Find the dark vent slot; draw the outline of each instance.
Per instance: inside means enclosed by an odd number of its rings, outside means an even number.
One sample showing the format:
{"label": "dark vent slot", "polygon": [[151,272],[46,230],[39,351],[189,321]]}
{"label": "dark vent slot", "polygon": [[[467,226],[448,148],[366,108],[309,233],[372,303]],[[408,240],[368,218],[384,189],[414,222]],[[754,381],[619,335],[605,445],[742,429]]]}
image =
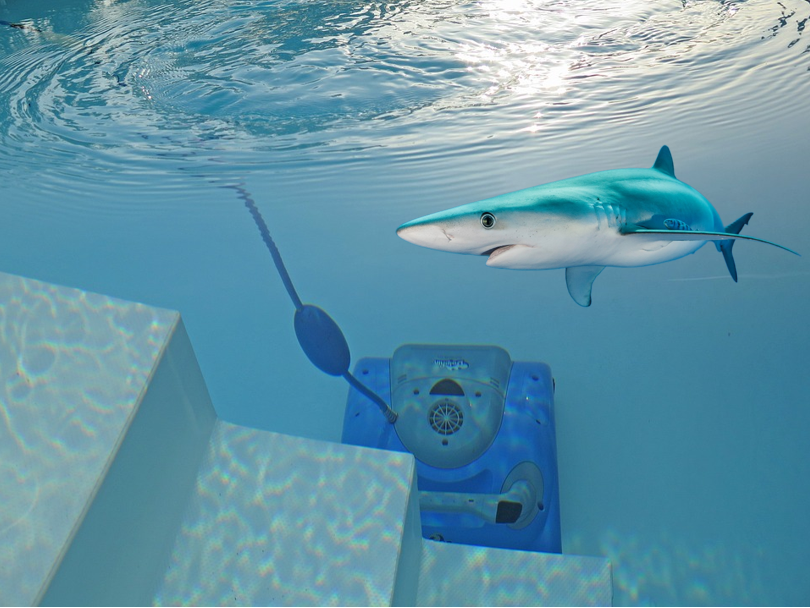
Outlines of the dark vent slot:
{"label": "dark vent slot", "polygon": [[463,396],[464,392],[461,386],[456,382],[450,379],[443,379],[435,384],[430,391],[430,395],[440,395]]}

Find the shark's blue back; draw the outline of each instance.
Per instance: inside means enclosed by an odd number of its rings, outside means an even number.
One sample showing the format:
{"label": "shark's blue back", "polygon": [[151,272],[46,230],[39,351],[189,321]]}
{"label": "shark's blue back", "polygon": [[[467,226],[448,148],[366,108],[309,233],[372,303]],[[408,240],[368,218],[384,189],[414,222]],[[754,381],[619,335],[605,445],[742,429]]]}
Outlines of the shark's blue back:
{"label": "shark's blue back", "polygon": [[[712,231],[723,230],[723,225],[718,213],[709,201],[695,189],[667,173],[655,168],[645,169],[633,168],[602,171],[556,181],[499,197],[490,201],[514,196],[515,205],[525,205],[531,201],[539,207],[565,206],[567,214],[592,214],[594,205],[609,205],[623,210],[626,223],[631,228],[665,229],[664,220],[675,219],[683,222],[693,230]],[[581,208],[575,211],[574,206]]]}

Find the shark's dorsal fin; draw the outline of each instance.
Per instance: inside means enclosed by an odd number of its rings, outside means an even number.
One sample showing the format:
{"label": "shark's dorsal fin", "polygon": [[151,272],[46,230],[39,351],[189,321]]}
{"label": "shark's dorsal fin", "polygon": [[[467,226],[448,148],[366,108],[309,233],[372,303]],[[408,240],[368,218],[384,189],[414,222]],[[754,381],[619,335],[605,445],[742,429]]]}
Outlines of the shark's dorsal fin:
{"label": "shark's dorsal fin", "polygon": [[591,294],[593,282],[598,275],[604,270],[605,266],[582,266],[578,267],[570,267],[566,268],[566,282],[569,293],[576,303],[584,307],[590,306],[592,299]]}
{"label": "shark's dorsal fin", "polygon": [[671,153],[669,147],[664,144],[660,150],[653,166],[653,168],[663,172],[672,177],[675,178],[674,165]]}

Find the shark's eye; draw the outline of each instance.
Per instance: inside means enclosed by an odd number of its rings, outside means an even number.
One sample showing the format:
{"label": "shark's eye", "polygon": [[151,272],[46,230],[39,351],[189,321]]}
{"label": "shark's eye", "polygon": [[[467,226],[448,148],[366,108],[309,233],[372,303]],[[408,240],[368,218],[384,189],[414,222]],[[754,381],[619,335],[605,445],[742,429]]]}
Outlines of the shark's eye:
{"label": "shark's eye", "polygon": [[480,220],[482,225],[485,229],[489,229],[493,227],[496,223],[496,219],[494,215],[490,212],[486,212],[481,215]]}

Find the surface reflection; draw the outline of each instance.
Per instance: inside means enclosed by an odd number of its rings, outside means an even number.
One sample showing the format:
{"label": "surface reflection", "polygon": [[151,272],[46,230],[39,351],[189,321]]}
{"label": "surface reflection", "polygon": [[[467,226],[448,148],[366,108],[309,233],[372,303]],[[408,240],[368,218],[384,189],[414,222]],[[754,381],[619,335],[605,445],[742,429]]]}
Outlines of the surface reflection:
{"label": "surface reflection", "polygon": [[[447,141],[447,129],[469,130],[484,110],[487,131],[505,139],[517,131],[563,131],[575,122],[623,120],[652,111],[666,111],[673,101],[660,91],[675,91],[682,110],[699,103],[722,82],[741,78],[740,55],[763,39],[788,29],[789,47],[799,43],[804,29],[799,3],[691,1],[650,3],[606,1],[595,4],[577,0],[485,0],[470,4],[447,1],[374,3],[338,2],[177,2],[170,6],[147,1],[76,3],[67,14],[42,7],[30,14],[19,7],[0,9],[5,22],[24,24],[25,28],[0,27],[0,123],[4,124],[0,163],[7,164],[22,151],[78,179],[84,179],[89,167],[118,172],[122,156],[130,173],[150,172],[156,154],[178,161],[177,148],[185,149],[184,162],[203,151],[242,165],[258,161],[255,155],[269,152],[307,155],[312,148],[335,147],[338,133],[357,150],[380,146],[380,131],[406,133],[424,121],[444,117],[436,141]],[[711,70],[711,82],[700,76]]]}

